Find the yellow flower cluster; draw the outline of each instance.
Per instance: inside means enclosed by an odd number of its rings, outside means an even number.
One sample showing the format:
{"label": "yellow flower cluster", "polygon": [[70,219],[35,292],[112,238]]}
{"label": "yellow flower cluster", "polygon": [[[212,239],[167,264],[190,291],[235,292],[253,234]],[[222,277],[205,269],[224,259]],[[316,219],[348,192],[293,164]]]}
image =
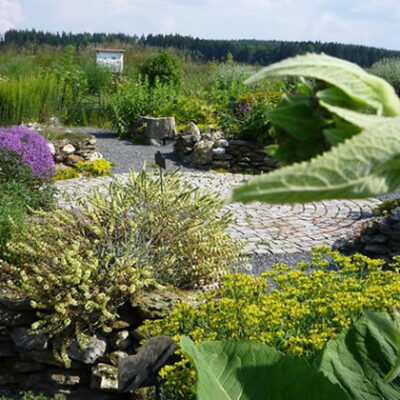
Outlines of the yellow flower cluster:
{"label": "yellow flower cluster", "polygon": [[[242,274],[225,275],[222,286],[214,292],[203,295],[196,306],[182,304],[166,319],[145,324],[142,329],[146,334],[155,335],[166,334],[179,340],[181,335],[190,335],[196,342],[235,339],[262,342],[272,346],[287,354],[304,356],[311,359],[323,348],[328,340],[335,338],[362,314],[364,308],[380,310],[389,312],[400,305],[400,288],[399,259],[390,270],[383,270],[384,261],[380,260],[373,260],[359,254],[351,256],[344,256],[327,248],[320,248],[315,252],[312,264],[301,264],[295,269],[286,265],[277,265],[257,278]],[[182,391],[182,382],[186,382],[184,399],[191,398],[190,390],[194,381],[192,371],[186,373],[186,381],[181,377],[185,372],[185,360],[179,364],[164,370],[163,375],[167,380],[172,398],[180,398],[178,393]]]}
{"label": "yellow flower cluster", "polygon": [[111,173],[111,169],[113,165],[111,162],[102,158],[91,162],[85,161],[81,161],[76,164],[76,168],[78,172],[87,173],[92,176],[99,176],[108,175]]}

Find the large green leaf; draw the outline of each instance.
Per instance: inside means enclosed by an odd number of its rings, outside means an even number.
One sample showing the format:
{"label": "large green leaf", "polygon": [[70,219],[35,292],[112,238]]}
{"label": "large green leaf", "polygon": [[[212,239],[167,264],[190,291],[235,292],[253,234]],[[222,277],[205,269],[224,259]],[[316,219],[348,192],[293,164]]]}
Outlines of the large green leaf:
{"label": "large green leaf", "polygon": [[362,198],[382,195],[396,189],[400,184],[400,118],[389,118],[385,123],[374,126],[351,138],[329,151],[308,162],[292,165],[255,178],[243,185],[234,189],[231,200],[240,202],[263,201],[273,203],[288,203],[305,202],[336,198]]}
{"label": "large green leaf", "polygon": [[384,124],[389,121],[389,122],[395,119],[400,122],[400,117],[386,117],[369,114],[366,114],[351,110],[341,107],[332,105],[324,101],[320,100],[320,105],[322,106],[334,114],[351,123],[363,129],[367,129],[375,125],[379,125]]}
{"label": "large green leaf", "polygon": [[397,354],[397,358],[391,370],[387,375],[385,379],[390,382],[396,379],[400,374],[400,332],[399,319],[397,318],[396,322],[394,322],[386,317],[388,316],[376,312],[370,311],[365,311],[366,316],[395,347]]}
{"label": "large green leaf", "polygon": [[304,101],[295,101],[274,109],[268,111],[266,115],[269,120],[291,134],[296,140],[305,141],[313,137],[317,137],[320,133],[325,123],[322,119],[314,114],[314,110],[310,102]]}
{"label": "large green leaf", "polygon": [[275,350],[266,345],[248,342],[207,342],[198,347],[188,338],[184,337],[181,341],[182,348],[194,361],[198,374],[197,396],[199,400],[341,400],[349,398],[337,385],[333,384],[322,374],[304,360],[299,358],[284,357]]}
{"label": "large green leaf", "polygon": [[352,99],[374,108],[379,115],[395,116],[400,114],[400,101],[391,85],[384,80],[368,73],[360,67],[350,62],[322,54],[309,54],[287,59],[281,62],[274,64],[263,69],[247,80],[247,84],[267,77],[280,76],[302,76],[322,80],[336,87],[342,91]]}
{"label": "large green leaf", "polygon": [[400,378],[395,379],[391,384],[383,379],[396,361],[397,354],[393,345],[379,330],[374,324],[362,318],[348,332],[343,334],[337,339],[328,343],[319,363],[319,368],[332,382],[337,383],[347,392],[351,399],[358,400],[400,400]]}

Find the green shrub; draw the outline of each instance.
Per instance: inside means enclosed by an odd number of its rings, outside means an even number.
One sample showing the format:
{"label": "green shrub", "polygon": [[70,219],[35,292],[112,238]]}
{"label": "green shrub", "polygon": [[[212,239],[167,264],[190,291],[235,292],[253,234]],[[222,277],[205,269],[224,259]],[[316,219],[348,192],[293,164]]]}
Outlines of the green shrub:
{"label": "green shrub", "polygon": [[199,125],[215,125],[217,122],[216,111],[213,105],[202,99],[200,97],[180,95],[176,97],[173,101],[167,102],[159,111],[161,116],[174,116],[177,124],[187,125],[192,121]]}
{"label": "green shrub", "polygon": [[118,131],[119,135],[124,137],[136,134],[139,124],[139,120],[141,116],[150,115],[155,117],[159,116],[160,110],[163,107],[173,99],[175,92],[174,87],[162,84],[157,79],[153,87],[146,78],[143,82],[140,78],[138,81],[129,84],[120,88],[117,92],[111,99],[109,103],[108,111],[111,122],[114,128]]}
{"label": "green shrub", "polygon": [[40,179],[32,170],[30,166],[22,162],[20,156],[15,152],[11,152],[5,148],[0,148],[0,256],[8,240],[14,235],[18,233],[23,227],[26,218],[31,209],[50,209],[54,204],[54,198],[55,190],[50,181]]}
{"label": "green shrub", "polygon": [[220,112],[220,123],[225,132],[230,135],[239,138],[252,141],[261,144],[269,144],[273,141],[274,135],[271,124],[268,117],[268,112],[277,106],[282,96],[279,91],[264,91],[251,93],[234,100],[229,104],[224,113]]}
{"label": "green shrub", "polygon": [[[188,335],[197,342],[221,340],[248,340],[267,344],[289,355],[305,356],[312,361],[330,339],[334,339],[362,315],[364,308],[383,311],[392,310],[400,305],[400,264],[398,260],[391,270],[384,270],[384,260],[373,260],[361,255],[345,256],[327,249],[323,249],[315,254],[312,264],[299,264],[299,269],[278,264],[258,278],[242,274],[229,275],[224,278],[222,286],[213,293],[208,293],[200,297],[197,305],[181,304],[164,320],[150,321],[142,328],[143,332],[152,335],[166,334],[179,341],[181,335]],[[187,369],[185,359],[174,366],[165,368],[162,375],[167,379],[166,390],[171,398],[189,399],[194,379],[193,371]]]}
{"label": "green shrub", "polygon": [[107,331],[117,317],[117,307],[139,295],[141,290],[159,284],[183,288],[193,288],[218,280],[223,273],[236,262],[241,245],[231,240],[224,231],[231,220],[229,213],[221,213],[222,202],[207,194],[202,194],[189,186],[180,183],[180,176],[176,173],[165,173],[162,192],[158,176],[144,172],[137,174],[132,172],[126,185],[114,180],[106,190],[97,190],[78,202],[79,212],[60,210],[50,213],[36,213],[18,240],[8,243],[0,268],[2,285],[17,292],[20,296],[30,298],[37,309],[39,320],[33,327],[35,332],[45,332],[50,336],[55,336],[63,343],[61,350],[65,361],[65,348],[76,336],[81,343],[90,334],[100,329]]}
{"label": "green shrub", "polygon": [[372,65],[369,71],[373,74],[378,76],[384,79],[390,83],[394,88],[399,95],[400,93],[400,58],[387,58],[379,61]]}
{"label": "green shrub", "polygon": [[87,174],[90,176],[99,176],[110,175],[111,173],[111,169],[113,165],[111,162],[104,159],[98,159],[96,160],[91,162],[87,161],[81,161],[76,164],[76,170],[83,173]]}
{"label": "green shrub", "polygon": [[181,60],[177,57],[173,55],[167,50],[164,50],[159,53],[146,60],[139,68],[140,73],[143,77],[147,77],[151,86],[155,85],[157,81],[163,84],[179,86],[182,80],[183,68]]}
{"label": "green shrub", "polygon": [[78,171],[74,168],[68,168],[66,169],[58,169],[55,174],[54,179],[56,181],[66,180],[80,177]]}

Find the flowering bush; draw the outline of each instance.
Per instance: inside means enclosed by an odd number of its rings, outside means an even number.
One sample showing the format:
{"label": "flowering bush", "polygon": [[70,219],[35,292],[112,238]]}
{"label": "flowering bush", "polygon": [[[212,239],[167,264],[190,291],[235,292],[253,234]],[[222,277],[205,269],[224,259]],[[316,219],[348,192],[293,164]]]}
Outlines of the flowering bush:
{"label": "flowering bush", "polygon": [[[247,340],[265,343],[287,354],[305,356],[309,359],[313,359],[329,340],[335,338],[361,316],[364,308],[383,311],[390,311],[400,306],[400,260],[397,261],[392,270],[383,271],[384,262],[380,260],[373,260],[359,254],[348,257],[325,248],[315,253],[312,264],[302,263],[297,270],[285,265],[277,265],[257,278],[245,274],[225,275],[222,286],[214,293],[209,293],[199,300],[195,306],[182,303],[165,320],[147,322],[142,329],[144,333],[152,335],[164,334],[172,337],[178,341],[182,335],[189,335],[197,342],[221,340]],[[164,369],[162,373],[167,380],[166,387],[171,398],[190,399],[193,393],[195,378],[194,370],[187,367],[187,359],[183,359],[180,363]]]}
{"label": "flowering bush", "polygon": [[38,312],[39,320],[33,327],[35,333],[43,332],[60,340],[62,354],[67,362],[65,350],[72,339],[77,338],[82,342],[86,335],[96,333],[100,328],[107,333],[117,317],[117,308],[137,296],[143,288],[167,284],[183,289],[197,287],[214,281],[235,265],[242,245],[229,237],[225,232],[231,221],[231,213],[221,211],[223,202],[208,194],[202,194],[187,184],[182,184],[178,173],[165,173],[162,191],[158,176],[144,172],[137,174],[133,171],[125,185],[114,179],[105,190],[98,189],[82,199],[73,199],[79,207],[79,212],[61,209],[51,213],[39,212],[35,213],[18,239],[9,242],[0,262],[0,290],[14,290],[21,298],[30,298]]}
{"label": "flowering bush", "polygon": [[[34,177],[43,180],[50,178],[54,173],[54,163],[52,155],[45,139],[36,132],[25,127],[21,126],[14,126],[10,128],[0,128],[0,149],[5,149],[9,151],[2,151],[2,158],[0,161],[1,166],[10,167],[10,162],[13,158],[13,167],[15,171],[10,171],[14,176],[17,172],[17,165],[18,161],[26,165],[32,170]],[[18,155],[17,159],[10,154]]]}

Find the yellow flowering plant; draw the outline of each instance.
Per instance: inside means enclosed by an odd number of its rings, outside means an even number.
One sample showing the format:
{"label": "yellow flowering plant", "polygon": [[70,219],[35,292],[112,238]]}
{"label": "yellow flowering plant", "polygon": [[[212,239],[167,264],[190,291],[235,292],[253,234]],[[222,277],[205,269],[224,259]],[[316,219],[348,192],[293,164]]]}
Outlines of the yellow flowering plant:
{"label": "yellow flowering plant", "polygon": [[[389,312],[400,305],[400,260],[396,260],[389,270],[384,270],[384,261],[371,259],[360,254],[345,256],[326,247],[321,247],[315,252],[311,263],[302,263],[296,268],[282,264],[274,266],[259,277],[254,277],[244,274],[233,274],[225,276],[220,287],[213,292],[209,292],[201,295],[196,305],[181,304],[164,320],[146,322],[141,329],[146,335],[168,335],[179,341],[183,335],[189,336],[198,344],[205,341],[228,340],[247,340],[267,344],[285,354],[300,356],[313,360],[330,339],[336,338],[362,315],[364,308]],[[184,358],[177,364],[163,368],[162,375],[166,380],[165,389],[170,397],[176,399],[187,399],[194,398],[195,370],[188,368],[188,358]]]}

